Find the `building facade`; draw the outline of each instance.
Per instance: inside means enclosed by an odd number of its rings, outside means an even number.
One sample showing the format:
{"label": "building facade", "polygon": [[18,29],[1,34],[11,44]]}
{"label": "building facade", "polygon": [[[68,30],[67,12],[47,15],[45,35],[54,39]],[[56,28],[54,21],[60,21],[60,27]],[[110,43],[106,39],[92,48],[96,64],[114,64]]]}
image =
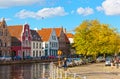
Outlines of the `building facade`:
{"label": "building facade", "polygon": [[31,34],[30,29],[28,24],[24,24],[26,25],[19,25],[9,26],[8,29],[12,39],[11,40],[11,47],[12,55],[15,56],[19,56],[23,58],[27,56],[30,56],[31,48]]}
{"label": "building facade", "polygon": [[10,49],[11,45],[11,37],[8,30],[7,25],[4,19],[2,19],[2,21],[0,23],[0,56],[10,56],[11,55],[10,51],[11,53],[11,47]]}
{"label": "building facade", "polygon": [[31,57],[35,57],[33,58],[38,57],[44,56],[44,52],[42,48],[43,48],[43,46],[41,38],[37,32],[36,30],[31,30],[32,39],[31,44]]}
{"label": "building facade", "polygon": [[71,54],[75,54],[76,52],[75,53],[75,48],[72,46],[74,42],[74,38],[73,40],[74,36],[72,33],[66,33],[68,40],[69,38],[70,44],[70,52]]}
{"label": "building facade", "polygon": [[65,33],[63,28],[54,28],[56,32],[59,44],[59,50],[63,51],[62,52],[62,55],[66,56],[70,54],[70,43]]}
{"label": "building facade", "polygon": [[57,56],[58,48],[59,48],[58,41],[55,30],[52,28],[44,28],[40,30],[38,30],[38,32],[42,39],[43,43],[43,49],[45,53],[45,56]]}

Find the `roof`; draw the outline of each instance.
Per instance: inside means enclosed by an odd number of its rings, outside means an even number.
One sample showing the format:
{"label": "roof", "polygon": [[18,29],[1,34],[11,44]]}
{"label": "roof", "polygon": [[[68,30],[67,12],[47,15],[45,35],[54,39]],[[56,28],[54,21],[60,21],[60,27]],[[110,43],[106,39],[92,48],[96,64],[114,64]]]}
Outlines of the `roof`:
{"label": "roof", "polygon": [[42,41],[48,41],[52,32],[52,28],[44,28],[42,29],[37,31],[38,33],[41,37]]}
{"label": "roof", "polygon": [[23,27],[23,25],[16,25],[12,26],[8,26],[8,30],[10,34],[12,37],[17,37],[15,38],[19,39],[21,38],[21,34]]}
{"label": "roof", "polygon": [[32,41],[42,41],[40,36],[39,35],[36,30],[30,30],[31,32],[32,37]]}
{"label": "roof", "polygon": [[73,38],[74,35],[71,33],[66,33],[67,37],[69,38]]}
{"label": "roof", "polygon": [[70,42],[66,34],[64,34],[65,36],[65,40],[67,43],[71,43]]}
{"label": "roof", "polygon": [[56,32],[57,37],[61,37],[60,36],[62,29],[63,28],[54,28]]}

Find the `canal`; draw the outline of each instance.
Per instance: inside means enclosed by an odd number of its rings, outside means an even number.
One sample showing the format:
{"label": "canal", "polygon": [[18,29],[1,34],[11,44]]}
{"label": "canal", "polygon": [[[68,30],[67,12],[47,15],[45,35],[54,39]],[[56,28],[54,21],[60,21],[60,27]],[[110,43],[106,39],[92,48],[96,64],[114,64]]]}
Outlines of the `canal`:
{"label": "canal", "polygon": [[4,65],[0,66],[0,79],[41,79],[46,78],[47,79],[49,76],[50,69],[50,65],[48,62],[47,64],[41,63],[33,63],[31,64],[20,64],[8,65]]}

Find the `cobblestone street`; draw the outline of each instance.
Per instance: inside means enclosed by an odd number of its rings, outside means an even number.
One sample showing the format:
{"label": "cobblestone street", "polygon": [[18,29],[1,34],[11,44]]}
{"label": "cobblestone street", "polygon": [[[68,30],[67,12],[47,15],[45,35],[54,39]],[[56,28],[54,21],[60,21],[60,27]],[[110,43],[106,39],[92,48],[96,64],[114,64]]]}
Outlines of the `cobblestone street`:
{"label": "cobblestone street", "polygon": [[71,73],[75,73],[80,76],[81,76],[82,79],[120,79],[120,68],[117,69],[115,66],[113,68],[109,66],[105,66],[105,64],[103,63],[96,63],[94,64],[85,65],[81,66],[68,68],[68,72]]}

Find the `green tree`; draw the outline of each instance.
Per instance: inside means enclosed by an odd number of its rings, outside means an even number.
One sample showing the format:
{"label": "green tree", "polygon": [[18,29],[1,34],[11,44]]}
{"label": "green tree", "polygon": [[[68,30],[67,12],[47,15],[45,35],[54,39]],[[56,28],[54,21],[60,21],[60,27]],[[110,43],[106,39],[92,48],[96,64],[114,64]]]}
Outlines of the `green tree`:
{"label": "green tree", "polygon": [[74,40],[74,44],[73,46],[75,47],[77,55],[78,54],[82,54],[86,56],[89,55],[93,55],[95,57],[99,54],[115,54],[113,53],[119,52],[120,44],[119,45],[120,40],[120,36],[119,35],[114,28],[110,28],[108,24],[102,24],[97,20],[92,20],[90,21],[84,21],[79,25],[81,26],[76,27],[75,31]]}

